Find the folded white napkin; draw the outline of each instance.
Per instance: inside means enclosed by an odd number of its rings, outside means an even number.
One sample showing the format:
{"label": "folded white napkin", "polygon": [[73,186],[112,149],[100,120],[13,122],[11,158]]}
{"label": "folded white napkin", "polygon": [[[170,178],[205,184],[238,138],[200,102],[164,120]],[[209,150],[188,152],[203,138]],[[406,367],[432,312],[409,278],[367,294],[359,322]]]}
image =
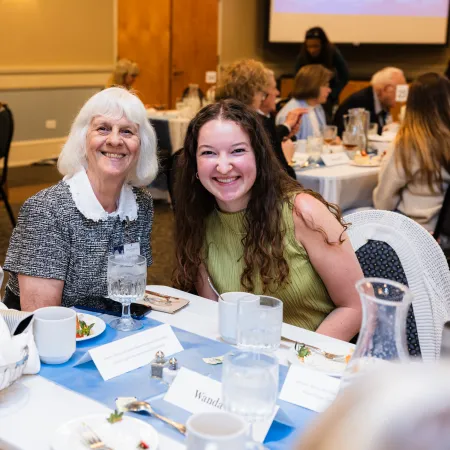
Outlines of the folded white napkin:
{"label": "folded white napkin", "polygon": [[[22,353],[25,346],[28,346],[29,351],[28,360],[24,369],[24,374],[35,374],[39,372],[40,368],[40,361],[39,356],[33,335],[31,321],[29,321],[30,313],[23,313],[19,311],[12,310],[8,310],[4,304],[0,301],[0,366],[11,364],[17,362],[23,357]],[[13,334],[24,319],[30,322],[23,331],[17,335]]]}

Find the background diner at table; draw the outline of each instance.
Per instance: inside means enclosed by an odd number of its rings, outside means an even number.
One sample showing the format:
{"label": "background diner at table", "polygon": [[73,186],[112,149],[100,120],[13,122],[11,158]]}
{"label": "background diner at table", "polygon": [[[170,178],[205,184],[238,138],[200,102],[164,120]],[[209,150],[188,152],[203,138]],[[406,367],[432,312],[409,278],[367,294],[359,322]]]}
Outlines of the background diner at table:
{"label": "background diner at table", "polygon": [[148,266],[152,264],[150,239],[153,217],[153,205],[151,195],[140,187],[148,185],[155,177],[158,170],[155,133],[148,121],[144,106],[137,96],[123,88],[113,87],[97,93],[86,102],[75,119],[58,161],[58,169],[65,178],[57,184],[36,194],[24,203],[11,239],[4,267],[10,274],[4,301],[8,307],[30,311],[46,306],[60,305],[64,306],[83,305],[100,306],[108,292],[106,276],[108,256],[117,251],[123,254],[125,246],[138,242],[138,252],[146,257]]}
{"label": "background diner at table", "polygon": [[445,77],[436,73],[427,73],[417,78],[411,85],[406,106],[405,118],[391,147],[383,159],[377,185],[373,193],[374,206],[378,209],[397,211],[411,218],[426,228],[429,232],[434,232],[450,179],[450,81]]}
{"label": "background diner at table", "polygon": [[349,340],[357,333],[361,322],[361,311],[354,283],[363,275],[345,231],[346,227],[338,208],[326,202],[316,193],[307,191],[287,177],[276,162],[267,136],[255,111],[240,102],[232,100],[223,100],[203,108],[189,126],[179,167],[180,174],[175,185],[176,208],[175,212],[177,263],[174,281],[176,286],[187,292],[195,288],[201,296],[218,300],[207,280],[209,276],[219,293],[245,290],[256,293],[274,293],[284,302],[284,321],[340,339]]}

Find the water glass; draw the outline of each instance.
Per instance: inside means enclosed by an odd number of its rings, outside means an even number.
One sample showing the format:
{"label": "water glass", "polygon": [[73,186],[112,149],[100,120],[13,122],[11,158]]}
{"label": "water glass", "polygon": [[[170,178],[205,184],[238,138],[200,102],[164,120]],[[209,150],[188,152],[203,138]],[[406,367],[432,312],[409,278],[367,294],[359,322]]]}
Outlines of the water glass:
{"label": "water glass", "polygon": [[316,163],[317,166],[321,159],[321,154],[323,150],[323,139],[320,135],[320,137],[314,136],[309,136],[308,135],[306,149],[307,147],[307,152],[310,156],[309,159],[310,159],[312,163]]}
{"label": "water glass", "polygon": [[136,330],[142,328],[142,324],[131,318],[130,311],[130,307],[131,303],[140,300],[144,297],[146,285],[147,270],[146,257],[139,255],[113,255],[108,257],[108,269],[107,273],[108,291],[108,296],[115,301],[122,303],[122,318],[116,319],[109,323],[110,326],[120,331],[127,331]]}
{"label": "water glass", "polygon": [[337,135],[337,126],[324,125],[323,130],[322,129],[323,135],[323,139],[324,141],[328,146],[336,139]]}
{"label": "water glass", "polygon": [[345,131],[343,134],[343,143],[344,147],[348,155],[352,160],[356,154],[358,150],[363,148],[364,136],[360,133],[349,131]]}
{"label": "water glass", "polygon": [[251,424],[261,421],[268,420],[272,416],[278,396],[279,372],[279,366],[277,358],[271,355],[241,351],[236,351],[226,355],[223,362],[222,381],[222,397],[225,410],[238,415],[242,417]]}
{"label": "water glass", "polygon": [[371,122],[369,127],[368,134],[370,136],[374,135],[378,135],[378,123]]}
{"label": "water glass", "polygon": [[239,302],[237,313],[237,344],[240,349],[261,352],[274,352],[279,348],[281,339],[281,330],[283,318],[283,304],[281,300],[272,297],[261,295],[258,302],[248,303]]}

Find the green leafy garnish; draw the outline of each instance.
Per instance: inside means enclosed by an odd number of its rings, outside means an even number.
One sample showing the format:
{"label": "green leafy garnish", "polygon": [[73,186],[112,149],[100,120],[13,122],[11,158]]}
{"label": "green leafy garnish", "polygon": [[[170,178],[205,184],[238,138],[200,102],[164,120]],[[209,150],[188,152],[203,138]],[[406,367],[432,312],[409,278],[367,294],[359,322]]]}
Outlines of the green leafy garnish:
{"label": "green leafy garnish", "polygon": [[305,358],[305,357],[310,355],[311,353],[310,349],[306,346],[307,345],[301,344],[301,345],[297,343],[295,346],[295,349],[299,358]]}
{"label": "green leafy garnish", "polygon": [[77,317],[76,338],[81,338],[85,336],[89,336],[93,327],[95,324],[95,322],[89,325],[86,324],[86,322],[78,318],[78,316]]}
{"label": "green leafy garnish", "polygon": [[109,423],[114,424],[114,423],[122,421],[123,412],[120,412],[119,414],[118,410],[116,410],[106,419]]}

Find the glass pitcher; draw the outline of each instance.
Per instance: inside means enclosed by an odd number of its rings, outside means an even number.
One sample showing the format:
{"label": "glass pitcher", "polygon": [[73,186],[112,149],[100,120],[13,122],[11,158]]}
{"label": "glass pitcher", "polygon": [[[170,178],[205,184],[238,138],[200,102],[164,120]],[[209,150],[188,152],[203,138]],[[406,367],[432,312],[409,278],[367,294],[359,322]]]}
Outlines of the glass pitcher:
{"label": "glass pitcher", "polygon": [[356,141],[360,143],[359,146],[361,150],[367,150],[367,140],[368,132],[370,125],[370,112],[365,110],[364,108],[352,108],[354,109],[349,109],[348,114],[344,115],[344,123],[346,136],[353,136]]}
{"label": "glass pitcher", "polygon": [[379,366],[387,361],[409,361],[409,355],[406,342],[406,321],[408,310],[412,300],[412,295],[408,287],[396,282],[379,278],[364,278],[356,283],[356,288],[360,296],[362,307],[362,324],[355,350],[348,364],[342,380],[341,386],[346,387],[353,379],[370,370]]}

